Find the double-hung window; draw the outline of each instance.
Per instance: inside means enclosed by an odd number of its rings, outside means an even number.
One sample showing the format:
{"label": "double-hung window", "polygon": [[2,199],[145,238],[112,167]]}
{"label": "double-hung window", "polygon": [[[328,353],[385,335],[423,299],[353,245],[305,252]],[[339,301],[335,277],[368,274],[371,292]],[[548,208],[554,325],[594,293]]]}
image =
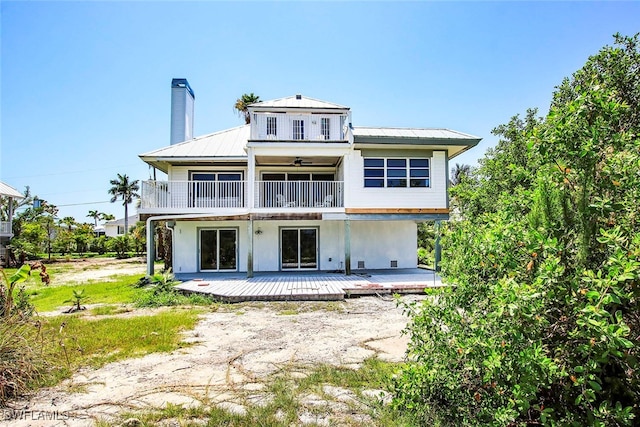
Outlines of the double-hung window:
{"label": "double-hung window", "polygon": [[323,139],[328,140],[330,139],[330,118],[321,118],[321,133],[323,137]]}
{"label": "double-hung window", "polygon": [[266,131],[267,136],[276,136],[277,134],[277,118],[274,116],[268,116],[266,126],[267,124],[267,133]]}
{"label": "double-hung window", "polygon": [[430,187],[429,159],[425,158],[364,158],[364,186],[374,188],[383,188]]}
{"label": "double-hung window", "polygon": [[304,140],[304,120],[300,119],[295,119],[292,121],[293,125],[293,131],[292,135],[294,140]]}

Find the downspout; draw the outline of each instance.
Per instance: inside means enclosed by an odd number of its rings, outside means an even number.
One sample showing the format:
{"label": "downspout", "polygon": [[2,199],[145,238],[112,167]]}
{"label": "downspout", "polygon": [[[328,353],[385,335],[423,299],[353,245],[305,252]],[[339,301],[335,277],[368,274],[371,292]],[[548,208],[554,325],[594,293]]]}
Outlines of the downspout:
{"label": "downspout", "polygon": [[[167,220],[195,219],[199,219],[203,217],[210,217],[229,216],[229,213],[221,214],[201,214],[171,215],[161,215],[149,217],[146,222],[147,228],[147,275],[154,275],[154,257],[155,253],[154,246],[154,240],[152,230],[152,222]],[[237,215],[249,215],[248,211],[233,214]],[[173,245],[173,238],[172,243]]]}

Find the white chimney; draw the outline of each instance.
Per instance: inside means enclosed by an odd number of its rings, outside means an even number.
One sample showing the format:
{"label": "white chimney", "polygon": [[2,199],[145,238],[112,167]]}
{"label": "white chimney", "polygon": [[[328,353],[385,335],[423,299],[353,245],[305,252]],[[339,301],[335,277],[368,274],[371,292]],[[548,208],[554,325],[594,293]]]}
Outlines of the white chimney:
{"label": "white chimney", "polygon": [[171,116],[170,145],[193,139],[194,111],[194,107],[195,95],[187,80],[179,78],[173,78],[171,86]]}

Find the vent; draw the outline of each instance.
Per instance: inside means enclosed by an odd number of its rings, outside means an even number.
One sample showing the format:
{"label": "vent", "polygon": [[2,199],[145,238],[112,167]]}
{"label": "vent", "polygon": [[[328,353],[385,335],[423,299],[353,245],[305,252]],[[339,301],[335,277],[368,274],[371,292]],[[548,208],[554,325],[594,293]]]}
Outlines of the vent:
{"label": "vent", "polygon": [[358,261],[357,264],[357,268],[360,269],[364,269],[365,267],[365,262],[363,261]]}
{"label": "vent", "polygon": [[398,266],[398,261],[396,260],[391,260],[390,263],[390,267],[393,268],[397,268]]}
{"label": "vent", "polygon": [[297,100],[301,100],[302,99],[302,95],[300,94],[296,94],[296,98]]}

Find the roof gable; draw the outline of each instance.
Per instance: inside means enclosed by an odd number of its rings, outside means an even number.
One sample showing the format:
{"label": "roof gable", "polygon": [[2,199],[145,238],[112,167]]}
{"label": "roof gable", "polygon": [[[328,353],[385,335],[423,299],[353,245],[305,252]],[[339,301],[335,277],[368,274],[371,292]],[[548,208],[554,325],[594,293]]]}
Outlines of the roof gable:
{"label": "roof gable", "polygon": [[18,199],[23,199],[24,195],[19,192],[19,191],[8,185],[2,182],[0,182],[0,195],[5,196],[7,196]]}
{"label": "roof gable", "polygon": [[294,95],[294,96],[259,102],[250,105],[248,109],[257,111],[267,109],[312,109],[335,110],[349,110],[349,107],[300,95]]}

